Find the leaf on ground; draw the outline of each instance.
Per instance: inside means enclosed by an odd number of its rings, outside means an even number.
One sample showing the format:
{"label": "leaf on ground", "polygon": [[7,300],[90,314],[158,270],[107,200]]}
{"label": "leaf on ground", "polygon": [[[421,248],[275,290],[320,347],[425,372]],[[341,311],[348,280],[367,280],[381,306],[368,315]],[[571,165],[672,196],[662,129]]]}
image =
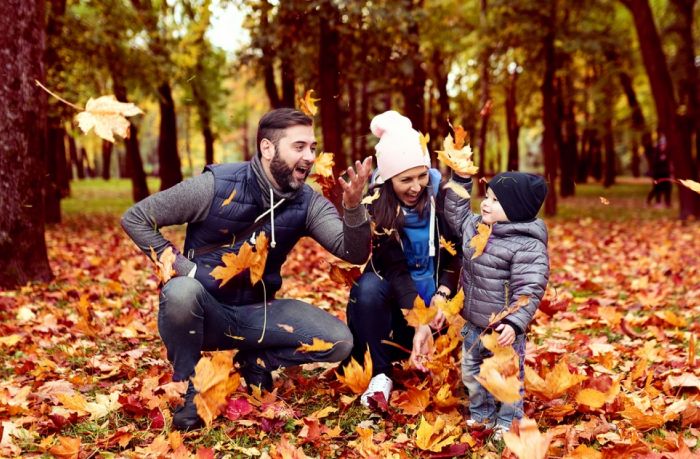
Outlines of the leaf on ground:
{"label": "leaf on ground", "polygon": [[603,454],[593,448],[586,445],[579,445],[572,451],[563,457],[566,459],[603,459]]}
{"label": "leaf on ground", "polygon": [[471,259],[474,259],[482,255],[488,242],[492,230],[492,226],[481,223],[479,223],[477,229],[477,234],[473,236],[468,247],[476,249]]}
{"label": "leaf on ground", "polygon": [[606,403],[612,403],[620,392],[620,384],[619,380],[615,380],[610,386],[606,392],[603,392],[596,389],[590,388],[583,389],[576,394],[576,402],[595,409],[601,408]]}
{"label": "leaf on ground", "polygon": [[504,433],[503,438],[507,447],[520,459],[543,459],[547,456],[547,452],[552,439],[550,434],[542,434],[539,430],[535,419],[524,418],[519,421],[518,429],[518,433],[511,431]]}
{"label": "leaf on ground", "polygon": [[315,104],[321,99],[313,97],[314,89],[310,89],[306,91],[303,99],[299,97],[299,102],[300,110],[307,115],[311,117],[315,116],[318,110]]}
{"label": "leaf on ground", "polygon": [[587,379],[588,376],[570,373],[566,359],[561,359],[549,373],[548,372],[543,380],[538,373],[533,369],[526,365],[525,370],[525,387],[527,391],[535,394],[545,400],[552,400],[559,397],[572,387]]}
{"label": "leaf on ground", "polygon": [[76,459],[79,457],[81,446],[81,439],[69,437],[60,436],[57,438],[58,444],[50,448],[49,452],[56,457],[62,459]]}
{"label": "leaf on ground", "polygon": [[137,106],[132,103],[127,103],[119,102],[114,95],[106,95],[96,99],[90,98],[87,103],[84,111],[75,116],[79,127],[86,135],[93,127],[96,134],[103,139],[115,143],[114,133],[126,139],[129,134],[130,123],[125,117],[135,116],[143,113]]}
{"label": "leaf on ground", "polygon": [[497,333],[491,333],[481,337],[484,346],[492,352],[493,356],[485,359],[481,365],[479,375],[475,378],[498,400],[505,403],[514,403],[521,399],[520,391],[522,384],[518,378],[519,368],[519,358],[512,346],[502,346],[497,343]]}
{"label": "leaf on ground", "polygon": [[343,376],[335,372],[337,379],[356,394],[362,394],[367,388],[372,377],[373,368],[371,356],[368,348],[364,355],[364,366],[359,364],[354,358],[351,358],[349,363],[343,367]]}
{"label": "leaf on ground", "polygon": [[334,155],[335,154],[331,153],[323,152],[318,155],[314,163],[314,169],[316,174],[325,177],[333,177]]}
{"label": "leaf on ground", "polygon": [[431,308],[430,306],[426,306],[424,300],[417,294],[414,303],[413,308],[409,310],[401,310],[408,324],[413,327],[429,324],[433,319],[437,313],[437,308]]}
{"label": "leaf on ground", "polygon": [[448,424],[443,416],[439,414],[432,425],[422,416],[418,427],[415,434],[416,437],[415,442],[420,449],[425,451],[440,452],[444,447],[454,443],[460,434],[460,430],[452,424]]}
{"label": "leaf on ground", "polygon": [[324,351],[332,349],[335,343],[330,343],[315,337],[314,337],[311,344],[306,343],[302,343],[296,350],[296,352],[311,352]]}
{"label": "leaf on ground", "polygon": [[409,387],[403,392],[399,393],[395,401],[396,406],[406,415],[416,415],[425,412],[430,403],[430,389],[423,389],[416,387]]}

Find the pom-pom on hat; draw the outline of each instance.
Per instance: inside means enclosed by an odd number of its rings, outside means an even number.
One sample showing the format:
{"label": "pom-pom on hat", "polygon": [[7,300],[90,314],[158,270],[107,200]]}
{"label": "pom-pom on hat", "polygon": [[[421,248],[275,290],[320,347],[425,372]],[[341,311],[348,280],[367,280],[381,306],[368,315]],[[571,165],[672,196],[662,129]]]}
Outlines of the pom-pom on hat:
{"label": "pom-pom on hat", "polygon": [[521,222],[533,220],[537,215],[546,197],[548,188],[546,182],[542,176],[527,173],[517,172],[506,172],[495,175],[489,182],[488,186],[493,192],[501,205],[509,221],[514,222]]}
{"label": "pom-pom on hat", "polygon": [[413,128],[410,120],[395,111],[388,111],[374,117],[370,125],[371,132],[380,139],[375,147],[376,153],[377,167],[381,180],[387,180],[400,173],[417,166],[423,166],[430,167],[430,159],[420,140],[419,133]]}

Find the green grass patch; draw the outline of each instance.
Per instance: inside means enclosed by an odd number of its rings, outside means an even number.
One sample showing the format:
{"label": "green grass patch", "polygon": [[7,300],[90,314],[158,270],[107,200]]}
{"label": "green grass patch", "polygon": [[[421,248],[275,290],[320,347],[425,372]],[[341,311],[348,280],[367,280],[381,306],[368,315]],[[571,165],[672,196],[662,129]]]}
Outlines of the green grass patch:
{"label": "green grass patch", "polygon": [[[79,214],[101,214],[120,215],[133,204],[131,180],[127,179],[115,179],[105,180],[98,178],[77,180],[71,182],[71,196],[61,201],[62,212],[67,216]],[[158,191],[160,182],[158,178],[149,178],[147,182],[151,193]]]}

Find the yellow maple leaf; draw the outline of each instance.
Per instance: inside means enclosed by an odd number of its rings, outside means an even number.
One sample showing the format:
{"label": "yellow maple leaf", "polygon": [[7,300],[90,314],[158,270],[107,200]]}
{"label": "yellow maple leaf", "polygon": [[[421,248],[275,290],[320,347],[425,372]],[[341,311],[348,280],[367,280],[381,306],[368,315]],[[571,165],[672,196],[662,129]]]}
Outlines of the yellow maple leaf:
{"label": "yellow maple leaf", "polygon": [[353,357],[347,365],[343,367],[343,375],[335,373],[339,381],[349,388],[356,394],[362,394],[367,388],[372,376],[373,368],[371,356],[368,348],[365,353],[364,358],[364,366],[360,365]]}
{"label": "yellow maple leaf", "polygon": [[255,251],[257,257],[254,263],[250,266],[251,276],[251,283],[254,285],[261,280],[264,270],[268,253],[268,239],[265,232],[261,232],[256,238],[255,244],[256,252]]}
{"label": "yellow maple leaf", "polygon": [[559,397],[572,387],[587,379],[586,375],[573,374],[569,371],[566,359],[561,359],[550,372],[546,376],[543,380],[535,370],[528,366],[525,367],[525,386],[527,391],[533,393],[546,400],[551,400]]}
{"label": "yellow maple leaf", "polygon": [[295,350],[298,352],[305,352],[324,351],[333,348],[334,343],[330,343],[315,337],[314,337],[311,344],[303,343]]}
{"label": "yellow maple leaf", "polygon": [[60,436],[56,438],[59,442],[48,450],[55,457],[61,459],[73,459],[79,457],[81,448],[81,439],[78,438]]}
{"label": "yellow maple leaf", "polygon": [[586,445],[577,445],[579,446],[565,456],[565,459],[603,459],[603,454],[593,448]]}
{"label": "yellow maple leaf", "polygon": [[423,412],[428,408],[430,401],[430,389],[423,389],[415,387],[407,387],[406,391],[400,394],[395,400],[396,405],[405,415],[416,415]]}
{"label": "yellow maple leaf", "polygon": [[461,403],[459,399],[453,396],[452,390],[450,384],[443,384],[434,397],[434,401],[437,407],[443,409],[452,407],[457,405]]}
{"label": "yellow maple leaf", "polygon": [[477,229],[478,233],[471,238],[469,247],[475,249],[475,251],[471,258],[474,259],[480,256],[484,251],[492,230],[492,226],[481,223],[479,223]]}
{"label": "yellow maple leaf", "polygon": [[429,133],[423,134],[419,132],[419,141],[421,145],[423,153],[427,154],[428,150],[427,146],[430,140],[430,136]]}
{"label": "yellow maple leaf", "polygon": [[334,153],[323,152],[318,155],[314,163],[315,173],[323,177],[333,177]]}
{"label": "yellow maple leaf", "polygon": [[441,235],[439,239],[439,245],[440,247],[445,249],[448,253],[454,256],[457,252],[456,251],[454,242],[448,241]]}
{"label": "yellow maple leaf", "polygon": [[119,102],[114,95],[106,95],[96,99],[90,98],[87,103],[84,111],[75,116],[79,127],[86,135],[93,127],[96,134],[103,139],[111,142],[115,142],[114,133],[124,138],[128,137],[130,123],[125,117],[135,116],[143,113],[137,106],[132,103]]}
{"label": "yellow maple leaf", "polygon": [[225,253],[221,259],[224,265],[215,267],[209,275],[218,280],[222,280],[220,287],[222,287],[235,276],[247,269],[250,269],[251,284],[255,285],[262,277],[264,270],[267,256],[268,240],[264,232],[262,232],[257,236],[255,246],[256,250],[245,241],[239,249],[238,253]]}
{"label": "yellow maple leaf", "polygon": [[697,182],[692,180],[688,180],[680,179],[680,183],[684,185],[686,187],[697,193],[700,193],[700,183]]}
{"label": "yellow maple leaf", "polygon": [[443,187],[451,190],[460,197],[464,199],[470,199],[470,195],[468,191],[461,185],[453,181],[448,181]]}
{"label": "yellow maple leaf", "polygon": [[403,310],[402,311],[408,324],[414,327],[429,324],[433,319],[437,313],[437,308],[426,307],[424,300],[418,295],[417,295],[412,309],[408,310],[409,311]]}
{"label": "yellow maple leaf", "polygon": [[512,346],[502,346],[497,343],[498,334],[492,333],[482,336],[481,339],[485,347],[493,353],[493,356],[484,360],[480,367],[480,371],[476,378],[497,400],[506,403],[513,403],[521,399],[520,390],[522,383],[518,378],[519,368],[519,358]]}
{"label": "yellow maple leaf", "polygon": [[221,207],[223,207],[229,205],[232,201],[237,193],[237,191],[235,188],[231,193],[228,198],[227,198],[222,202]]}
{"label": "yellow maple leaf", "polygon": [[453,147],[458,150],[464,147],[466,141],[467,133],[464,128],[460,124],[455,127],[449,124],[452,128],[455,135],[454,140]]}
{"label": "yellow maple leaf", "polygon": [[205,356],[200,359],[195,368],[195,375],[191,378],[195,388],[198,392],[194,399],[198,414],[208,427],[225,407],[227,397],[239,387],[240,377],[237,373],[231,374],[233,367],[233,351],[227,351],[215,352],[211,358]]}
{"label": "yellow maple leaf", "polygon": [[169,246],[161,252],[160,258],[157,256],[154,249],[150,247],[152,260],[156,266],[156,275],[162,284],[166,283],[173,277],[175,277],[176,273],[173,267],[173,263],[176,261],[176,256],[173,251],[172,247]]}
{"label": "yellow maple leaf", "polygon": [[466,145],[457,149],[452,137],[449,133],[443,142],[443,150],[437,150],[438,160],[455,171],[462,174],[473,175],[478,172],[478,167],[476,167],[471,159],[472,155],[472,151],[470,145]]}
{"label": "yellow maple leaf", "polygon": [[547,456],[547,452],[552,439],[552,434],[542,434],[539,430],[535,420],[527,418],[522,418],[519,422],[518,435],[511,431],[504,433],[503,438],[507,447],[520,459],[543,459]]}
{"label": "yellow maple leaf", "polygon": [[443,300],[440,298],[438,298],[437,306],[444,312],[447,317],[450,317],[460,313],[463,307],[464,303],[464,292],[462,288],[461,288],[454,297],[448,300]]}
{"label": "yellow maple leaf", "polygon": [[619,413],[625,418],[628,419],[635,428],[643,432],[658,428],[665,424],[666,420],[663,415],[656,412],[653,412],[648,414],[642,411],[634,405],[634,403],[627,398],[623,396],[623,400],[625,409]]}
{"label": "yellow maple leaf", "polygon": [[590,388],[583,389],[577,393],[576,398],[575,397],[577,403],[596,409],[601,408],[606,403],[612,403],[620,391],[620,381],[616,379],[606,392],[602,392],[598,390]]}
{"label": "yellow maple leaf", "polygon": [[453,443],[458,437],[461,432],[453,423],[448,424],[443,416],[438,416],[435,420],[434,424],[430,424],[422,415],[421,420],[415,433],[416,437],[415,442],[419,448],[426,451],[439,452],[445,447]]}
{"label": "yellow maple leaf", "polygon": [[312,97],[315,90],[311,89],[306,91],[304,98],[299,98],[298,101],[300,106],[300,110],[307,115],[312,117],[316,115],[318,109],[315,104],[320,99]]}
{"label": "yellow maple leaf", "polygon": [[379,198],[380,194],[379,188],[377,188],[371,196],[367,196],[362,199],[361,204],[369,205],[375,201]]}

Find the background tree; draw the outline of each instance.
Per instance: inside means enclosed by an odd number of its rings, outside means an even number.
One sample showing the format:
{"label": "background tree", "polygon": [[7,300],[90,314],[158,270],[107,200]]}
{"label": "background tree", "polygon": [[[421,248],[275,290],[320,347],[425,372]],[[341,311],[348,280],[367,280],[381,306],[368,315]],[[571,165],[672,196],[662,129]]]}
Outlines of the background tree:
{"label": "background tree", "polygon": [[46,154],[46,94],[35,85],[35,80],[44,81],[43,60],[45,34],[44,27],[45,15],[44,2],[28,2],[20,0],[10,0],[0,3],[0,26],[3,31],[0,41],[0,58],[3,63],[0,73],[0,97],[4,101],[0,110],[0,132],[4,132],[0,148],[0,251],[3,261],[0,265],[0,288],[10,288],[24,284],[29,281],[49,281],[52,275],[48,261],[44,233],[44,176],[45,170],[42,155]]}

